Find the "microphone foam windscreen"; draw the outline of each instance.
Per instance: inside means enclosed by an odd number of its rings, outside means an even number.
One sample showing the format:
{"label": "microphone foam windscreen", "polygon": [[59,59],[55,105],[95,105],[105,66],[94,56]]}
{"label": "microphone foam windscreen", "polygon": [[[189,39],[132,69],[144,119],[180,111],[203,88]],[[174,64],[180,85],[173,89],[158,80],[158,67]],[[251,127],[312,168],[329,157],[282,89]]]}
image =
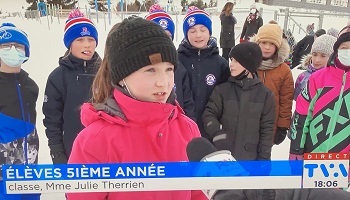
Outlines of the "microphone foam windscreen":
{"label": "microphone foam windscreen", "polygon": [[212,143],[211,143],[206,139],[202,137],[198,137],[191,140],[188,144],[186,150],[189,161],[193,162],[197,162],[201,161],[203,157],[217,151],[217,150],[213,145]]}

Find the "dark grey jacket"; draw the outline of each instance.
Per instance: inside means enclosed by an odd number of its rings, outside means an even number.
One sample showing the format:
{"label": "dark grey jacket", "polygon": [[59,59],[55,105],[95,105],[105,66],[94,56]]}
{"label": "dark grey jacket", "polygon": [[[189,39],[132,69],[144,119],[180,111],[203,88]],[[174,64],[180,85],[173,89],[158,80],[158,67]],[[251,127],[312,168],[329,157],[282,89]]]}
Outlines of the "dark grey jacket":
{"label": "dark grey jacket", "polygon": [[226,16],[225,13],[221,13],[220,17],[221,23],[220,42],[220,48],[232,48],[234,45],[235,47],[235,31],[234,29],[237,22],[236,18],[232,15]]}
{"label": "dark grey jacket", "polygon": [[213,139],[215,146],[220,150],[226,149],[231,151],[232,155],[238,160],[269,160],[271,156],[272,140],[274,132],[275,108],[274,96],[270,90],[264,86],[256,76],[254,79],[246,78],[242,80],[238,80],[231,76],[226,83],[217,86],[212,93],[203,115],[203,119],[205,130]]}

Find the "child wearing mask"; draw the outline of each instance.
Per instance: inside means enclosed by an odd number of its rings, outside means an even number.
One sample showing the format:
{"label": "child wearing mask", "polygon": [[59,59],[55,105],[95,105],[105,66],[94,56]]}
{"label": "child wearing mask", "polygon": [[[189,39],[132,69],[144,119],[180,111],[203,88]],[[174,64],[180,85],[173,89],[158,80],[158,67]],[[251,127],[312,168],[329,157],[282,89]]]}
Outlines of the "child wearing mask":
{"label": "child wearing mask", "polygon": [[[184,110],[185,114],[192,119],[195,120],[194,104],[189,78],[187,71],[180,61],[175,72],[175,86],[176,100]],[[169,14],[164,11],[159,4],[155,4],[150,7],[149,14],[144,18],[154,22],[158,24],[162,27],[172,40],[174,40],[175,25],[172,19]]]}
{"label": "child wearing mask", "polygon": [[276,106],[275,135],[272,142],[277,145],[283,142],[286,136],[288,128],[290,127],[292,112],[292,106],[294,91],[294,86],[293,77],[290,68],[285,62],[285,60],[289,54],[289,46],[287,41],[282,38],[283,32],[280,26],[276,24],[266,24],[260,28],[256,36],[250,39],[259,45],[262,51],[263,57],[262,65],[257,70],[260,79],[273,93],[275,98]]}
{"label": "child wearing mask", "polygon": [[64,56],[59,58],[59,65],[56,69],[52,71],[48,78],[45,90],[44,102],[42,109],[45,116],[43,122],[46,129],[46,135],[48,139],[48,143],[53,164],[66,164],[68,160],[74,140],[79,132],[84,128],[80,121],[80,106],[91,98],[91,86],[100,62],[100,58],[95,49],[98,43],[98,35],[97,30],[92,21],[87,18],[78,10],[73,10],[69,15],[65,25],[63,42],[68,50]]}
{"label": "child wearing mask", "polygon": [[212,93],[203,115],[203,119],[206,132],[213,138],[213,142],[218,150],[230,150],[233,156],[237,160],[271,160],[272,139],[274,134],[275,108],[275,101],[272,92],[265,86],[261,82],[257,76],[256,70],[260,65],[262,61],[262,53],[260,47],[255,43],[247,42],[239,44],[232,48],[229,55],[231,61],[230,65],[231,75],[226,83],[216,86]]}
{"label": "child wearing mask", "polygon": [[307,84],[298,97],[296,103],[296,109],[291,127],[291,132],[290,159],[301,159],[304,153],[350,153],[350,142],[349,125],[347,117],[349,116],[348,110],[349,110],[347,102],[350,101],[349,91],[350,87],[350,31],[342,32],[350,27],[346,27],[341,31],[341,35],[338,38],[333,47],[334,52],[330,58],[327,67],[312,74],[309,79]]}
{"label": "child wearing mask", "polygon": [[4,191],[5,187],[2,181],[2,165],[23,164],[38,164],[38,159],[39,141],[37,133],[35,129],[36,119],[36,102],[38,97],[39,89],[37,85],[29,76],[27,72],[22,69],[22,64],[28,60],[30,55],[30,44],[26,33],[19,29],[13,23],[3,23],[0,27],[0,89],[1,93],[0,104],[0,200],[40,200],[40,194],[30,194],[6,195]]}
{"label": "child wearing mask", "polygon": [[[136,18],[125,19],[122,23],[113,27],[108,35],[106,42],[105,56],[94,81],[92,103],[86,103],[82,106],[81,119],[86,128],[78,135],[74,143],[71,155],[68,163],[74,164],[83,163],[115,163],[138,162],[172,162],[187,161],[186,147],[189,141],[196,137],[201,137],[198,128],[194,122],[184,115],[181,108],[175,103],[174,82],[174,72],[178,61],[176,49],[173,43],[162,27],[151,21],[136,17]],[[87,199],[102,200],[124,200],[147,199],[161,200],[170,199],[193,200],[206,200],[206,196],[200,191],[152,191],[148,192],[121,192],[75,193],[67,194],[69,200],[83,200]]]}
{"label": "child wearing mask", "polygon": [[193,99],[195,103],[195,115],[197,124],[201,132],[202,136],[212,141],[207,133],[205,133],[202,118],[203,113],[212,91],[215,86],[226,81],[230,74],[227,60],[220,56],[216,40],[215,38],[211,37],[212,33],[212,22],[209,17],[208,13],[193,6],[190,6],[188,12],[184,19],[183,24],[184,38],[178,49],[179,59],[186,69],[189,75],[191,88],[193,95]]}
{"label": "child wearing mask", "polygon": [[303,58],[302,63],[298,66],[298,70],[300,68],[307,71],[300,74],[296,80],[295,83],[295,87],[294,100],[296,101],[297,98],[300,93],[307,83],[308,80],[312,73],[327,66],[327,63],[330,56],[333,52],[333,46],[337,39],[336,37],[326,34],[323,35],[315,39],[311,49],[311,54],[310,54]]}

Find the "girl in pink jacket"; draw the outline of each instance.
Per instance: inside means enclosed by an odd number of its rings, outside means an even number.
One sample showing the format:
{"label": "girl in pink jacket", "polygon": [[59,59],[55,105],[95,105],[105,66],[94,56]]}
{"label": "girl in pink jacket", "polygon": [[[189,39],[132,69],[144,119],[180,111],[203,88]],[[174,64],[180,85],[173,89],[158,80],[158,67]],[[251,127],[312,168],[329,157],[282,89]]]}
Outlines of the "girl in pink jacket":
{"label": "girl in pink jacket", "polygon": [[[350,32],[345,32],[339,36],[333,47],[334,52],[330,59],[328,66],[312,74],[309,79],[307,84],[298,97],[296,101],[296,109],[291,128],[291,132],[290,159],[294,159],[301,160],[304,153],[350,153],[350,128],[349,124],[350,108],[350,44]],[[348,29],[350,27],[346,27],[342,30]]]}
{"label": "girl in pink jacket", "polygon": [[[106,41],[105,56],[92,86],[93,96],[92,103],[87,103],[82,106],[81,119],[85,127],[75,140],[70,158],[68,163],[73,164],[96,163],[159,162],[173,162],[188,161],[186,153],[186,146],[191,139],[201,136],[197,126],[192,120],[185,116],[182,110],[175,101],[175,95],[173,90],[174,80],[174,71],[177,65],[177,53],[174,45],[161,26],[141,18],[130,18],[113,27],[108,36]],[[125,192],[73,193],[67,194],[68,200],[134,200],[138,199],[147,200],[205,200],[206,198],[201,191],[152,191],[150,192]]]}

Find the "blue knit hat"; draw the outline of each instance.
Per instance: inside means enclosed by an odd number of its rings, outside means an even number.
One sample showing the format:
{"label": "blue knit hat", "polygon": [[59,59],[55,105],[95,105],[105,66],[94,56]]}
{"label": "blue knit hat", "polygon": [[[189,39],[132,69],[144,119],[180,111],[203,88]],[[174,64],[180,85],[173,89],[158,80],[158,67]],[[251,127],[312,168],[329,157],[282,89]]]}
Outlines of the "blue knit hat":
{"label": "blue knit hat", "polygon": [[212,22],[210,18],[208,13],[203,10],[201,10],[194,6],[190,6],[188,9],[187,14],[184,19],[183,24],[183,28],[184,36],[187,40],[188,39],[187,34],[190,28],[191,28],[196,25],[200,24],[203,25],[208,28],[210,35],[212,35]]}
{"label": "blue knit hat", "polygon": [[16,27],[14,24],[10,23],[3,23],[0,27],[0,44],[8,43],[12,42],[24,45],[25,47],[25,56],[29,58],[30,52],[30,46],[28,38],[26,33],[23,31],[17,28]]}
{"label": "blue knit hat", "polygon": [[96,42],[96,47],[98,43],[98,34],[97,30],[92,21],[85,17],[84,18],[84,14],[80,11],[78,10],[75,10],[71,11],[66,22],[64,32],[64,43],[68,50],[70,47],[72,42],[79,37],[90,36],[94,38]]}
{"label": "blue knit hat", "polygon": [[149,10],[149,14],[144,18],[150,21],[152,21],[160,25],[163,29],[168,31],[170,32],[172,36],[172,40],[174,39],[175,25],[172,19],[169,14],[168,14],[161,8],[159,4],[155,4],[151,6]]}

